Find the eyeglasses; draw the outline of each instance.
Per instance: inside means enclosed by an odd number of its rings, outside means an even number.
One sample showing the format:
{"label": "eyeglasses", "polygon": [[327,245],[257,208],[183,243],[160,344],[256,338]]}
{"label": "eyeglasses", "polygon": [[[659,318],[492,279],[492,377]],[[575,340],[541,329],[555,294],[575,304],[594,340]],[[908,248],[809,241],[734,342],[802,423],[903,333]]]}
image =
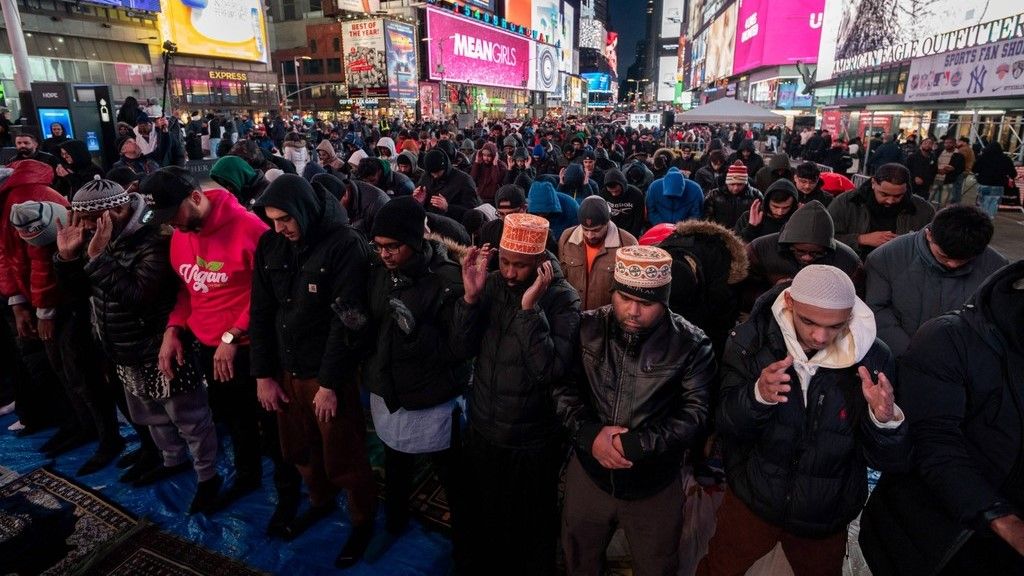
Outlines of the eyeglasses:
{"label": "eyeglasses", "polygon": [[790,247],[790,250],[797,259],[802,259],[807,258],[816,261],[826,256],[827,251],[823,250],[804,250],[794,247]]}
{"label": "eyeglasses", "polygon": [[395,255],[402,249],[403,244],[399,242],[395,242],[387,244],[378,244],[374,242],[370,242],[369,245],[371,250],[379,254]]}

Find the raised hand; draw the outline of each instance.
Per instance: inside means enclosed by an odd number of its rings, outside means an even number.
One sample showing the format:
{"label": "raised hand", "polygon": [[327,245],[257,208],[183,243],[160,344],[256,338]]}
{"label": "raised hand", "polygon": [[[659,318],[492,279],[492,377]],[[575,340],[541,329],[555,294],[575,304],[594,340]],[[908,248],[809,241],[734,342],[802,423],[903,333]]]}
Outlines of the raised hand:
{"label": "raised hand", "polygon": [[791,389],[789,383],[791,379],[790,375],[786,372],[793,362],[793,358],[787,355],[785,359],[772,363],[763,369],[757,381],[758,392],[761,398],[770,403],[784,403],[789,401],[787,395]]}
{"label": "raised hand", "polygon": [[857,369],[862,385],[862,392],[876,420],[883,424],[892,421],[895,417],[895,400],[893,388],[884,373],[878,372],[877,384],[866,367],[862,366]]}
{"label": "raised hand", "polygon": [[748,220],[749,225],[753,227],[759,227],[763,221],[764,215],[762,208],[762,200],[758,199],[755,199],[750,206]]}
{"label": "raised hand", "polygon": [[90,260],[96,257],[107,247],[112,237],[113,223],[109,211],[106,211],[96,222],[96,229],[87,249],[87,254]]}
{"label": "raised hand", "polygon": [[464,301],[471,305],[477,302],[485,284],[488,272],[487,268],[492,252],[490,244],[485,244],[481,248],[474,247],[470,248],[464,259],[462,267],[462,275],[464,290]]}
{"label": "raised hand", "polygon": [[65,261],[69,261],[76,258],[80,255],[82,248],[85,243],[85,231],[84,227],[77,217],[73,216],[71,222],[65,225],[60,219],[57,219],[57,245],[59,258]]}
{"label": "raised hand", "polygon": [[528,310],[533,309],[547,290],[553,279],[553,269],[550,261],[546,261],[537,268],[537,276],[532,285],[524,293],[522,299],[522,310]]}

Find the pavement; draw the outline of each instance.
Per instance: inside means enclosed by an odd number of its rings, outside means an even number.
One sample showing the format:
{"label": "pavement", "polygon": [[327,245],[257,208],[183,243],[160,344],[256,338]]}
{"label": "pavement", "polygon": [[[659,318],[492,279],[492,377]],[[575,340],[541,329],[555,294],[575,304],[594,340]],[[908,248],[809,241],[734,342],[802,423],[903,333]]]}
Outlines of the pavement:
{"label": "pavement", "polygon": [[1001,253],[1012,262],[1024,259],[1024,215],[1018,207],[1011,211],[1002,209],[997,215],[995,221],[995,233],[990,245]]}

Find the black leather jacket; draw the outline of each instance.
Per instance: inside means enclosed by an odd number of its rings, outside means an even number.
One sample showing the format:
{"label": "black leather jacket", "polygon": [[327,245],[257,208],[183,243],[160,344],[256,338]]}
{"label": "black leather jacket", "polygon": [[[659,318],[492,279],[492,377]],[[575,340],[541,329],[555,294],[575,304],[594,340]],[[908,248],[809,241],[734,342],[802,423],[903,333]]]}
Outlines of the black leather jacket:
{"label": "black leather jacket", "polygon": [[[576,357],[575,370],[554,389],[556,408],[569,432],[581,465],[595,483],[613,497],[630,500],[648,497],[663,489],[678,476],[685,448],[706,422],[708,415],[708,400],[716,369],[711,343],[701,330],[673,312],[666,315],[639,344],[627,344],[614,316],[612,305],[583,313],[580,330],[580,351]],[[626,459],[634,463],[632,469],[612,470],[604,469],[591,454],[593,442],[603,426],[621,426],[630,430],[620,436]]]}

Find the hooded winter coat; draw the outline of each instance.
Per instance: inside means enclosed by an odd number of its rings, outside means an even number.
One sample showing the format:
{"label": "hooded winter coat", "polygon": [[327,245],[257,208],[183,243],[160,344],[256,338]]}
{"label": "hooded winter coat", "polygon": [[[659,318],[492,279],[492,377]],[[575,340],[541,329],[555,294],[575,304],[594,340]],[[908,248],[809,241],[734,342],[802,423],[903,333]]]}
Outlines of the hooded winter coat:
{"label": "hooded winter coat", "polygon": [[758,170],[753,179],[755,187],[759,190],[767,190],[776,180],[783,179],[787,179],[793,182],[795,174],[791,166],[790,157],[785,153],[777,153],[770,158],[767,165]]}
{"label": "hooded winter coat", "polygon": [[[743,240],[748,243],[759,237],[781,231],[795,211],[799,208],[798,197],[798,191],[793,183],[788,180],[778,180],[764,192],[764,198],[760,208],[763,214],[763,218],[759,226],[751,226],[749,220],[750,210],[743,212],[737,220],[734,229]],[[771,215],[769,199],[774,191],[782,189],[789,193],[794,200],[790,208],[782,218],[776,218]]]}
{"label": "hooded winter coat", "polygon": [[453,167],[447,154],[443,154],[437,157],[442,159],[444,172],[436,180],[426,168],[417,186],[425,186],[427,194],[424,203],[424,207],[428,212],[445,213],[432,205],[431,198],[437,195],[443,196],[448,202],[447,215],[460,222],[466,210],[473,209],[481,203],[477,193],[477,187],[470,175]]}
{"label": "hooded winter coat", "polygon": [[299,379],[316,378],[321,386],[337,391],[355,385],[361,358],[360,350],[366,338],[367,313],[366,291],[369,269],[369,250],[367,242],[344,222],[340,204],[322,188],[312,186],[296,175],[283,175],[274,181],[257,203],[256,210],[265,215],[265,207],[279,208],[293,217],[302,236],[296,243],[271,230],[261,237],[256,251],[251,310],[251,370],[254,377],[279,377],[284,371]]}
{"label": "hooded winter coat", "polygon": [[[868,180],[857,189],[838,195],[827,208],[834,222],[836,239],[851,247],[864,259],[875,248],[860,245],[857,237],[872,230],[872,206],[875,205],[874,194],[871,184],[872,180]],[[927,200],[908,192],[899,204],[894,233],[901,235],[922,229],[930,223],[936,210]]]}
{"label": "hooded winter coat", "polygon": [[833,200],[834,196],[824,191],[823,186],[824,182],[820,177],[814,190],[808,194],[798,191],[798,203],[802,206],[807,204],[813,201],[817,201],[827,209]]}
{"label": "hooded winter coat", "polygon": [[293,140],[286,140],[283,145],[285,158],[294,164],[296,173],[300,174],[303,172],[306,165],[310,160],[310,154],[305,140],[291,141]]}
{"label": "hooded winter coat", "polygon": [[[765,165],[763,158],[755,150],[753,141],[749,140],[743,140],[735,152],[729,156],[725,163],[726,167],[731,166],[737,159],[748,168],[748,177],[754,179],[757,174]],[[749,157],[744,158],[742,152],[746,150],[750,151]]]}
{"label": "hooded winter coat", "polygon": [[[758,300],[748,320],[734,329],[722,357],[720,402],[717,412],[717,428],[723,442],[729,488],[758,518],[800,537],[823,537],[846,531],[848,523],[859,514],[868,494],[867,466],[889,473],[904,470],[910,455],[906,421],[893,428],[876,425],[864,398],[857,368],[864,365],[871,373],[883,372],[892,379],[895,375],[893,358],[885,344],[875,337],[874,321],[870,309],[858,300],[850,324],[831,346],[807,359],[796,336],[791,312],[785,309],[783,295],[789,284],[778,286]],[[786,403],[766,404],[755,397],[756,382],[764,368],[788,356],[795,358],[789,370],[791,389]]]}
{"label": "hooded winter coat", "polygon": [[[961,569],[985,559],[992,568],[982,573],[1019,574],[1024,570],[1023,559],[991,532],[989,522],[994,518],[1024,509],[1024,401],[1021,397],[1020,375],[1024,373],[1024,334],[1021,329],[1024,295],[1016,284],[1024,277],[1024,262],[1017,262],[994,273],[980,286],[965,306],[930,320],[920,327],[899,363],[899,400],[906,414],[914,446],[912,474],[883,475],[861,517],[860,544],[873,574],[939,574],[945,562],[956,558]],[[978,556],[1001,547],[1002,555]],[[968,573],[947,567],[946,573]]]}
{"label": "hooded winter coat", "polygon": [[[58,147],[66,152],[72,157],[72,163],[68,164],[61,159],[60,165],[70,173],[63,177],[55,176],[52,187],[70,201],[78,189],[98,176],[103,177],[103,170],[94,163],[85,143],[78,140],[66,140]],[[60,157],[59,149],[56,156]]]}
{"label": "hooded winter coat", "polygon": [[647,190],[646,196],[647,218],[651,225],[663,223],[673,223],[693,219],[700,219],[702,215],[704,195],[699,186],[693,181],[686,178],[676,167],[669,169],[664,178],[652,182]]}
{"label": "hooded winter coat", "polygon": [[250,210],[257,199],[269,185],[262,171],[254,169],[243,159],[237,156],[226,156],[217,160],[210,171],[210,178],[234,195],[242,206]]}
{"label": "hooded winter coat", "polygon": [[748,184],[740,194],[732,194],[726,187],[716,188],[707,193],[703,206],[704,218],[722,225],[727,228],[734,228],[741,215],[750,209],[752,203],[756,200],[763,200],[763,196],[759,189],[753,187]]}
{"label": "hooded winter coat", "polygon": [[[387,194],[380,189],[368,183],[348,178],[342,178],[329,174],[318,174],[312,178],[311,184],[315,187],[322,187],[334,198],[338,201],[347,224],[357,231],[367,235],[371,232],[376,215],[382,206],[390,200]],[[343,199],[346,194],[351,195],[346,205]]]}
{"label": "hooded winter coat", "polygon": [[492,163],[484,164],[478,161],[473,162],[470,173],[471,178],[475,181],[479,197],[483,202],[492,203],[497,190],[504,182],[507,172],[505,165],[498,157],[497,147],[491,142],[486,142],[481,150],[488,150],[496,160]]}
{"label": "hooded winter coat", "polygon": [[47,164],[34,160],[20,160],[0,170],[0,272],[0,294],[12,305],[18,303],[27,304],[36,309],[54,309],[62,300],[57,286],[52,259],[56,249],[55,245],[40,247],[29,244],[20,238],[10,219],[12,205],[31,201],[54,202],[70,209],[68,201],[49,186],[53,177],[53,169]]}
{"label": "hooded winter coat", "polygon": [[620,230],[613,222],[609,222],[605,239],[588,271],[587,249],[583,234],[582,226],[576,226],[565,230],[561,235],[559,242],[559,261],[567,280],[579,293],[581,300],[581,310],[592,310],[610,304],[615,266],[615,254],[618,248],[637,244],[636,238],[624,230]]}
{"label": "hooded winter coat", "polygon": [[547,253],[553,272],[553,280],[533,310],[522,310],[521,303],[525,287],[510,287],[498,271],[489,273],[479,301],[470,306],[461,298],[456,300],[454,320],[459,353],[464,357],[475,357],[474,383],[468,394],[469,415],[473,430],[491,443],[514,448],[538,448],[550,444],[560,431],[552,394],[553,388],[571,367],[579,330],[580,306],[578,294],[565,279],[555,256]]}
{"label": "hooded winter coat", "polygon": [[[644,193],[636,187],[629,184],[621,171],[616,168],[610,168],[605,172],[603,184],[599,195],[608,202],[611,213],[611,220],[621,229],[631,234],[635,237],[639,237],[646,228],[646,206]],[[622,188],[620,194],[616,196],[610,193],[607,186],[611,183],[618,183]]]}
{"label": "hooded winter coat", "polygon": [[545,180],[539,180],[531,185],[527,199],[528,213],[541,215],[549,221],[551,237],[559,238],[566,229],[576,226],[579,222],[578,217],[579,206],[571,197],[556,190],[553,184]]}
{"label": "hooded winter coat", "polygon": [[[851,248],[835,240],[833,223],[827,211],[820,203],[813,201],[796,210],[781,232],[758,237],[747,245],[748,260],[750,264],[747,288],[751,296],[748,301],[753,302],[759,296],[781,281],[793,278],[805,265],[795,257],[790,247],[794,244],[811,244],[825,248],[826,255],[812,263],[834,266],[850,276],[860,295],[864,290],[864,274],[861,260]],[[880,333],[882,340],[888,342]]]}
{"label": "hooded winter coat", "polygon": [[646,191],[654,180],[653,174],[647,164],[639,160],[635,160],[622,166],[621,170],[629,184],[636,187],[642,191]]}
{"label": "hooded winter coat", "polygon": [[[396,159],[396,166],[406,159],[408,164],[412,167],[412,171],[407,176],[413,184],[414,189],[415,187],[415,183],[421,179],[424,171],[418,167],[418,157],[417,153],[407,150],[405,150],[398,155],[401,160]],[[396,172],[398,172],[396,167]]]}
{"label": "hooded winter coat", "polygon": [[566,167],[562,177],[562,182],[557,190],[569,196],[578,204],[582,202],[586,197],[598,194],[598,184],[592,180],[587,179],[586,185],[584,184],[585,176],[584,170],[581,164],[575,163],[571,163]]}
{"label": "hooded winter coat", "polygon": [[874,250],[868,257],[866,263],[867,284],[866,301],[875,313],[878,325],[878,334],[890,347],[897,358],[904,353],[913,336],[924,322],[947,312],[959,309],[990,275],[1007,264],[1008,260],[989,246],[980,255],[960,268],[949,270],[936,260],[929,247],[925,229],[897,238]]}

